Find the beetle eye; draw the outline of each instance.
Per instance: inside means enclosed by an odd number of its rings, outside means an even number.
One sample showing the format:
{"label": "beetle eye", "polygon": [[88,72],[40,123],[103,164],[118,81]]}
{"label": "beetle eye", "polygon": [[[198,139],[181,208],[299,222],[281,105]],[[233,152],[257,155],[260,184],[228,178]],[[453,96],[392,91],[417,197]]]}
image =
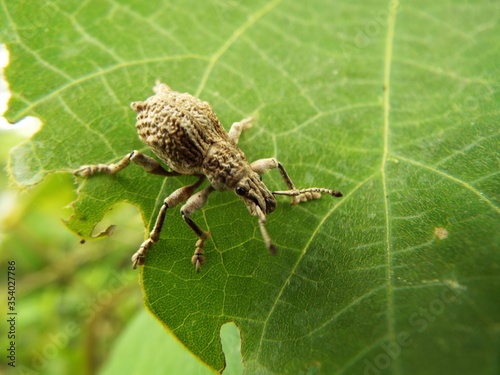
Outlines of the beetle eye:
{"label": "beetle eye", "polygon": [[245,188],[243,187],[237,187],[235,190],[236,194],[242,196],[244,196],[246,193],[247,192]]}

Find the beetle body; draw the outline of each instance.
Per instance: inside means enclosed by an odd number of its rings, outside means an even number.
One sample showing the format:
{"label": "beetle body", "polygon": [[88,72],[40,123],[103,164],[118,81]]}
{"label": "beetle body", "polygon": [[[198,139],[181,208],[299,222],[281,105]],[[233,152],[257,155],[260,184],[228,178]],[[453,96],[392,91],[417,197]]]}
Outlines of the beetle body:
{"label": "beetle body", "polygon": [[272,213],[276,206],[275,198],[262,181],[259,174],[253,171],[251,166],[243,152],[238,147],[236,142],[232,141],[208,103],[197,98],[187,93],[179,93],[172,90],[165,84],[158,84],[155,88],[156,94],[143,102],[132,102],[131,107],[138,113],[136,125],[140,139],[155,153],[157,157],[177,173],[184,175],[202,175],[206,176],[215,190],[222,191],[230,189],[245,194],[239,194],[245,202],[251,214],[255,215],[255,204],[266,214]]}

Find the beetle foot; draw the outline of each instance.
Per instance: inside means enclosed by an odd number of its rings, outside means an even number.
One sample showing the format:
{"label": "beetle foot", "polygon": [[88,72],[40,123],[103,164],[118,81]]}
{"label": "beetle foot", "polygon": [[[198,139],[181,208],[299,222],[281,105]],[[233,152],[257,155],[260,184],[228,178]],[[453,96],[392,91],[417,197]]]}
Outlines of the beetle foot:
{"label": "beetle foot", "polygon": [[204,252],[203,248],[205,245],[205,240],[201,239],[199,239],[196,244],[196,248],[193,256],[191,260],[192,264],[195,265],[196,272],[199,272],[201,267],[205,262]]}
{"label": "beetle foot", "polygon": [[88,177],[89,176],[92,174],[92,166],[90,165],[85,165],[73,171],[73,174],[76,176]]}
{"label": "beetle foot", "polygon": [[298,203],[302,202],[306,202],[312,200],[316,200],[321,198],[321,193],[317,192],[305,192],[293,197],[292,198],[292,205],[298,204]]}
{"label": "beetle foot", "polygon": [[151,249],[153,242],[151,239],[148,239],[142,243],[138,251],[133,255],[131,259],[133,263],[132,269],[136,269],[137,265],[142,266],[145,262],[146,254],[149,249]]}

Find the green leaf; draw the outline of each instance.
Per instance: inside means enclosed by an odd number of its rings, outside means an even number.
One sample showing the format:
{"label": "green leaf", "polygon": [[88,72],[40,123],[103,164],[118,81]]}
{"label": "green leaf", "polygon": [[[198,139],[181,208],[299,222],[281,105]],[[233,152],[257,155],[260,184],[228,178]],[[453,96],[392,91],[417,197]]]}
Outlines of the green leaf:
{"label": "green leaf", "polygon": [[[256,119],[253,129],[242,135],[240,145],[250,160],[276,156],[283,164],[298,187],[321,186],[342,190],[344,197],[291,206],[283,198],[266,226],[279,251],[275,258],[267,253],[256,222],[233,193],[212,194],[206,207],[192,218],[213,235],[205,247],[207,262],[198,275],[189,261],[197,240],[175,209],[168,213],[160,241],[154,246],[141,273],[146,305],[193,353],[218,372],[225,368],[219,333],[222,324],[233,321],[240,328],[245,372],[250,374],[355,373],[496,374],[498,370],[500,300],[496,297],[500,289],[499,126],[499,6],[489,1],[348,2],[283,0],[243,2],[99,1],[33,1],[28,4],[3,1],[0,20],[8,20],[2,35],[8,43],[11,61],[6,73],[13,94],[7,116],[13,122],[29,115],[40,117],[45,127],[29,141],[12,150],[10,169],[15,182],[24,187],[38,182],[48,173],[73,170],[83,164],[115,162],[135,148],[153,155],[137,139],[130,102],[147,98],[156,79],[209,101],[225,127],[253,113]],[[139,207],[149,232],[163,199],[176,188],[194,181],[190,177],[168,178],[150,175],[133,165],[117,175],[79,179],[79,197],[67,226],[87,239],[106,211],[123,200]],[[273,191],[284,186],[277,171],[266,173],[264,181]],[[36,22],[26,16],[37,10]],[[130,244],[132,254],[140,244]]]}

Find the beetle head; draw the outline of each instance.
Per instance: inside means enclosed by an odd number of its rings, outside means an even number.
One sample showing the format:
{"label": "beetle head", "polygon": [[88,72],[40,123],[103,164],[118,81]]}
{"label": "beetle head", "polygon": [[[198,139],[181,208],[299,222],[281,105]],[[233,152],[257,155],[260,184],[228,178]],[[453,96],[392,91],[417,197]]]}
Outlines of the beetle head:
{"label": "beetle head", "polygon": [[272,212],[276,207],[276,199],[262,181],[260,175],[253,170],[242,151],[232,144],[225,142],[218,142],[211,146],[206,155],[203,162],[203,172],[210,182],[213,188],[218,191],[231,190],[241,197],[251,214],[260,218],[262,213],[264,216]]}
{"label": "beetle head", "polygon": [[250,171],[247,175],[240,179],[238,183],[233,188],[236,195],[240,196],[247,207],[251,215],[258,217],[262,215],[267,215],[274,211],[276,207],[276,200],[273,194],[268,189],[265,184],[261,181],[261,177],[256,172]]}
{"label": "beetle head", "polygon": [[254,171],[244,155],[236,146],[226,143],[221,143],[216,144],[211,147],[206,156],[203,163],[203,172],[210,182],[212,187],[218,191],[233,190],[236,195],[240,196],[252,216],[258,217],[260,230],[267,247],[272,254],[276,254],[276,248],[272,243],[265,227],[266,220],[266,216],[275,210],[276,206],[276,200],[274,196],[268,189],[262,181],[260,175]]}

